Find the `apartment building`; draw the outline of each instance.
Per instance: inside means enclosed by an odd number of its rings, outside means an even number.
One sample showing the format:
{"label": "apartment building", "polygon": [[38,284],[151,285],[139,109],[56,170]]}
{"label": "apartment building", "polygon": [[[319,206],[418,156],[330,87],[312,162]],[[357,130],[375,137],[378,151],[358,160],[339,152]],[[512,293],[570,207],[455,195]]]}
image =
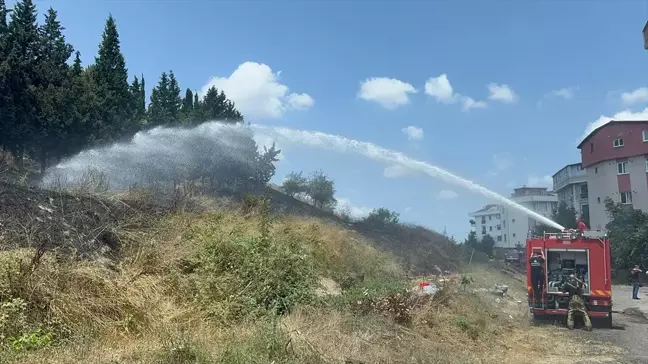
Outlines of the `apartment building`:
{"label": "apartment building", "polygon": [[610,198],[614,201],[629,205],[648,212],[648,120],[642,121],[612,121],[599,127],[590,133],[578,146],[581,152],[581,165],[585,169],[587,185],[590,225],[591,229],[604,230],[609,219],[604,204],[606,198]]}
{"label": "apartment building", "polygon": [[589,221],[589,210],[588,189],[586,171],[579,162],[565,166],[553,175],[553,191],[557,196],[559,202],[565,202],[572,207],[587,221]]}
{"label": "apartment building", "polygon": [[[469,214],[474,223],[472,226],[475,230],[478,239],[480,240],[487,234],[493,237],[496,243],[495,247],[499,249],[512,249],[519,245],[524,245],[529,231],[533,229],[537,223],[535,220],[531,219],[525,214],[507,206],[494,204],[490,204],[479,210]],[[511,200],[523,206],[544,216],[550,217],[557,207],[558,199],[556,195],[545,188],[537,187],[527,187],[525,186],[514,190],[510,197]]]}

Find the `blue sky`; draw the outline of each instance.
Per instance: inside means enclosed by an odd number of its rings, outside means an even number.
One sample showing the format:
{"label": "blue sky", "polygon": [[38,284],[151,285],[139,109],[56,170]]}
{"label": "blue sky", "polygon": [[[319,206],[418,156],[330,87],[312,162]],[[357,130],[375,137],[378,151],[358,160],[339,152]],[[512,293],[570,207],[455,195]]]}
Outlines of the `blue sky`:
{"label": "blue sky", "polygon": [[[547,178],[564,165],[580,160],[576,144],[586,130],[617,116],[648,119],[648,52],[643,49],[641,31],[648,17],[646,1],[394,1],[342,0],[316,1],[70,1],[35,1],[41,13],[51,6],[58,10],[68,40],[81,52],[84,63],[93,62],[107,15],[115,16],[130,74],[144,74],[150,88],[162,72],[173,69],[183,88],[199,90],[210,83],[223,87],[251,122],[327,132],[377,144],[440,166],[503,194],[522,184],[547,184]],[[359,213],[374,207],[386,207],[400,212],[403,220],[420,223],[463,239],[469,230],[467,214],[490,201],[474,193],[425,176],[404,176],[396,169],[365,158],[283,144],[285,154],[277,169],[276,183],[292,170],[308,172],[321,168],[336,180],[337,196]]]}

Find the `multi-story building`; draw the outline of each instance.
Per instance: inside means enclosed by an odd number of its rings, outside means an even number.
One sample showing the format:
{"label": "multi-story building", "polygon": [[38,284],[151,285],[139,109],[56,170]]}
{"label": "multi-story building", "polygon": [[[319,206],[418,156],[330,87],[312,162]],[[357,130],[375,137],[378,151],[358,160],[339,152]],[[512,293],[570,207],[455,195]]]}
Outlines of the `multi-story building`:
{"label": "multi-story building", "polygon": [[557,173],[553,175],[553,192],[557,195],[559,203],[564,201],[575,209],[583,217],[585,221],[589,221],[589,210],[588,189],[586,172],[582,167],[581,163],[570,164],[560,169]]}
{"label": "multi-story building", "polygon": [[[496,243],[495,247],[501,249],[512,249],[519,245],[524,245],[529,231],[534,228],[537,222],[518,210],[502,205],[490,204],[479,210],[469,214],[474,223],[473,225],[478,239],[481,240],[485,235],[489,235],[493,237]],[[550,217],[557,206],[558,200],[556,195],[545,188],[535,187],[522,187],[514,190],[510,198],[513,201],[525,207],[546,217]]]}
{"label": "multi-story building", "polygon": [[613,201],[629,205],[648,212],[648,120],[644,121],[612,121],[599,127],[591,132],[578,146],[581,152],[582,165],[586,172],[586,177],[588,188],[589,214],[591,229],[604,230],[609,218],[605,209],[605,199],[610,197]]}

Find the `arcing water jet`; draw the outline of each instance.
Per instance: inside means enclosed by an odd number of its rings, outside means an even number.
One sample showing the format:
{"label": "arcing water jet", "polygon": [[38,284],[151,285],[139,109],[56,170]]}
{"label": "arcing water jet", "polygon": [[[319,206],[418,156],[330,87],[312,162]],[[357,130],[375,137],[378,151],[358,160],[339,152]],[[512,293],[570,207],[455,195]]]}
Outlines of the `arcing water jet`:
{"label": "arcing water jet", "polygon": [[518,204],[501,195],[473,182],[451,173],[439,167],[420,161],[412,159],[399,152],[388,150],[370,143],[353,140],[344,137],[313,131],[307,131],[260,125],[250,125],[253,130],[267,134],[270,138],[277,139],[287,142],[296,142],[315,147],[357,153],[378,161],[397,164],[409,169],[420,171],[434,177],[481,194],[489,198],[502,203],[511,208],[517,210],[542,223],[563,231],[564,227],[548,218]]}
{"label": "arcing water jet", "polygon": [[[249,162],[237,144],[241,135],[254,132],[255,136],[278,141],[282,144],[302,144],[308,146],[363,155],[377,161],[400,165],[406,168],[424,173],[481,194],[489,198],[521,212],[541,223],[564,231],[561,225],[484,187],[449,172],[439,167],[410,158],[401,153],[382,148],[373,144],[315,131],[307,131],[261,125],[228,125],[217,122],[208,122],[191,129],[181,128],[157,128],[144,132],[137,133],[129,143],[120,143],[104,148],[86,150],[64,162],[48,170],[43,180],[45,186],[61,182],[62,175],[66,183],[74,183],[84,178],[83,174],[92,169],[103,173],[109,178],[112,187],[122,188],[136,183],[146,183],[152,180],[172,180],[190,166],[200,165],[207,158],[220,158],[224,156],[240,163]],[[216,144],[227,148],[215,147]]]}

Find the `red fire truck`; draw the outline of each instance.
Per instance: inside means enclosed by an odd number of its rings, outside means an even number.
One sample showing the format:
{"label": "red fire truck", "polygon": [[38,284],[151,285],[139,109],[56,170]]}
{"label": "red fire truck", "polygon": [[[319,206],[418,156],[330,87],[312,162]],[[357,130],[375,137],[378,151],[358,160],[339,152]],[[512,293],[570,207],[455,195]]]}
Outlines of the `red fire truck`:
{"label": "red fire truck", "polygon": [[[586,231],[582,233],[571,231],[566,231],[559,233],[545,233],[543,237],[532,237],[527,240],[526,250],[528,299],[530,310],[536,320],[566,317],[568,310],[568,294],[561,291],[562,284],[573,274],[584,283],[583,292],[585,301],[590,316],[594,322],[600,322],[607,327],[612,327],[612,308],[610,243],[606,234],[598,231]],[[535,252],[541,252],[545,258],[544,277],[544,286],[541,293],[542,297],[535,297],[531,277],[531,268],[528,259]]]}

